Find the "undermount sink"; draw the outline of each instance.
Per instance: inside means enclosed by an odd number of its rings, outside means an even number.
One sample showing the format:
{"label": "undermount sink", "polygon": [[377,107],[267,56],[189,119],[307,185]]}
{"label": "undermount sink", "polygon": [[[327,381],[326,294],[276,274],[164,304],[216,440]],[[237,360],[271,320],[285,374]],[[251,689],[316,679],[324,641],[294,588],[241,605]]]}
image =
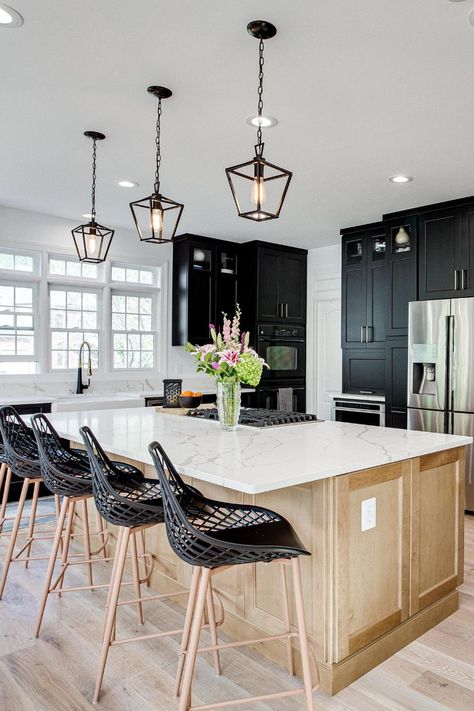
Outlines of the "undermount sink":
{"label": "undermount sink", "polygon": [[51,412],[61,412],[85,410],[113,409],[145,406],[145,399],[134,395],[120,394],[98,395],[84,393],[71,395],[59,398],[51,403]]}

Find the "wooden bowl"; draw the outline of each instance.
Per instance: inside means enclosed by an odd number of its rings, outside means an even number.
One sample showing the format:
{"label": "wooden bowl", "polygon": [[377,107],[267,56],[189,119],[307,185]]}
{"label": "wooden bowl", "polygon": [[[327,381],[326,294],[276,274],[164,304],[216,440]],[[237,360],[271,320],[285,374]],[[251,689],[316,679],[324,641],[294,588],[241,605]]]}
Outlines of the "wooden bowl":
{"label": "wooden bowl", "polygon": [[179,403],[181,408],[194,409],[200,406],[202,402],[202,396],[187,396],[179,395]]}

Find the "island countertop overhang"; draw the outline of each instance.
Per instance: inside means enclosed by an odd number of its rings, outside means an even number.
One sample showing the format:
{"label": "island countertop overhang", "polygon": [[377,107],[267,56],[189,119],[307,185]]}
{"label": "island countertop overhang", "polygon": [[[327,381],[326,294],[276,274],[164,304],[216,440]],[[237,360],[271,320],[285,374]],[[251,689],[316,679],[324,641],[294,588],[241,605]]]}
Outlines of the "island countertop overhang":
{"label": "island countertop overhang", "polygon": [[147,445],[154,440],[160,441],[180,473],[187,476],[248,494],[257,494],[316,481],[471,444],[472,437],[392,429],[327,421],[265,428],[240,427],[234,432],[222,432],[218,423],[157,412],[154,408],[128,408],[107,411],[71,412],[48,416],[61,436],[74,442],[82,443],[79,429],[87,424],[98,438],[105,450],[114,455],[146,464],[152,464]]}

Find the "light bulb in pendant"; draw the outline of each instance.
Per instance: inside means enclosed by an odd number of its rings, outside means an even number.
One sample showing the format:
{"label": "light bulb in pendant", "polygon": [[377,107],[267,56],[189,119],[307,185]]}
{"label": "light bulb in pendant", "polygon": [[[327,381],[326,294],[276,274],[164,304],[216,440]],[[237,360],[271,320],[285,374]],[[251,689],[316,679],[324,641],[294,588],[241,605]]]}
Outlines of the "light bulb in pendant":
{"label": "light bulb in pendant", "polygon": [[88,248],[88,249],[91,254],[91,255],[95,255],[95,253],[97,249],[97,237],[96,228],[95,226],[91,226],[89,231]]}
{"label": "light bulb in pendant", "polygon": [[155,236],[162,237],[163,225],[163,211],[161,203],[158,201],[153,201],[152,205],[151,214],[151,229]]}
{"label": "light bulb in pendant", "polygon": [[266,202],[266,190],[264,182],[264,179],[262,177],[253,179],[251,199],[252,203],[259,207]]}

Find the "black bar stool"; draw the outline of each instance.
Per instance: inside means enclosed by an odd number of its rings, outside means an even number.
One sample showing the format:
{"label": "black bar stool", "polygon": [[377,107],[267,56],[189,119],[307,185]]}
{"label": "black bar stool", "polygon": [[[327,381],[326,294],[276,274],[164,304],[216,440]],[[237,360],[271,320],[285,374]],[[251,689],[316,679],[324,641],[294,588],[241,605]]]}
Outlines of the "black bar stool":
{"label": "black bar stool", "polygon": [[[2,597],[11,562],[23,561],[27,567],[30,560],[42,560],[48,556],[31,556],[31,548],[34,541],[52,538],[46,534],[52,531],[42,531],[41,536],[35,535],[35,527],[36,519],[42,517],[37,515],[37,507],[40,484],[42,480],[39,458],[36,442],[33,433],[22,420],[14,408],[10,406],[0,407],[0,433],[2,437],[6,461],[10,472],[23,479],[23,483],[12,530],[10,534],[8,547],[0,585],[0,598]],[[26,542],[15,556],[14,554],[25,503],[30,485],[33,485],[33,494]],[[58,514],[59,500],[56,496],[56,514]],[[25,552],[25,557],[19,557]]]}
{"label": "black bar stool", "polygon": [[[116,551],[108,595],[106,617],[102,642],[102,647],[93,702],[98,703],[109,650],[112,645],[123,644],[130,641],[150,639],[183,634],[183,629],[161,632],[117,640],[115,636],[115,628],[117,608],[124,603],[119,601],[121,583],[129,544],[135,549],[137,534],[148,528],[164,522],[160,483],[157,479],[145,479],[138,480],[133,477],[123,475],[110,460],[89,428],[84,426],[80,431],[83,438],[90,461],[93,478],[93,490],[96,507],[103,518],[110,523],[119,527]],[[216,622],[215,614],[211,590],[207,598],[209,625],[213,641],[217,642],[216,626],[222,623],[222,619]],[[142,598],[138,589],[136,600],[126,601],[125,604],[137,603],[141,606],[143,601],[171,598],[188,593],[183,592],[153,595]],[[215,669],[220,674],[219,658],[217,650],[213,650]],[[197,591],[197,585],[191,585],[191,595]],[[194,494],[198,491],[188,489]]]}
{"label": "black bar stool", "polygon": [[[40,603],[35,633],[38,638],[48,596],[52,593],[60,595],[65,592],[108,587],[108,585],[94,585],[93,576],[93,563],[107,560],[105,550],[107,535],[101,518],[97,513],[97,533],[90,533],[87,502],[92,496],[92,479],[87,453],[81,450],[65,448],[57,432],[45,416],[40,413],[31,417],[31,425],[36,440],[43,480],[49,490],[57,496],[63,497],[50,557],[42,597]],[[83,542],[84,552],[83,556],[73,556],[74,560],[69,556],[70,538],[80,534],[72,534],[72,528],[76,507],[78,503],[82,503],[83,523]],[[62,587],[67,567],[77,564],[86,564],[88,572],[88,585],[79,587],[69,588]],[[60,571],[54,583],[52,579],[61,543],[62,553]],[[97,551],[91,551],[91,536],[97,536],[101,542]],[[96,558],[102,552],[102,558]],[[65,532],[63,529],[67,518]]]}
{"label": "black bar stool", "polygon": [[[309,555],[289,523],[282,517],[273,511],[257,506],[215,501],[194,493],[183,481],[159,443],[154,441],[149,447],[160,481],[168,540],[178,556],[199,571],[199,586],[195,601],[189,600],[177,676],[177,694],[181,693],[179,711],[194,709],[212,709],[237,704],[268,700],[305,693],[307,711],[313,711],[313,692],[319,687],[312,682],[312,666],[319,680],[316,662],[307,638],[299,559],[300,555]],[[288,628],[282,635],[269,636],[244,642],[249,645],[269,639],[285,639],[298,636],[300,644],[304,687],[242,699],[236,699],[193,707],[191,703],[191,688],[197,652],[219,650],[219,645],[198,649],[202,617],[211,577],[230,566],[258,562],[282,564],[283,575],[286,566],[292,568],[298,631],[293,632],[289,629],[289,615],[284,615]],[[221,645],[226,648],[242,645],[242,641]]]}

